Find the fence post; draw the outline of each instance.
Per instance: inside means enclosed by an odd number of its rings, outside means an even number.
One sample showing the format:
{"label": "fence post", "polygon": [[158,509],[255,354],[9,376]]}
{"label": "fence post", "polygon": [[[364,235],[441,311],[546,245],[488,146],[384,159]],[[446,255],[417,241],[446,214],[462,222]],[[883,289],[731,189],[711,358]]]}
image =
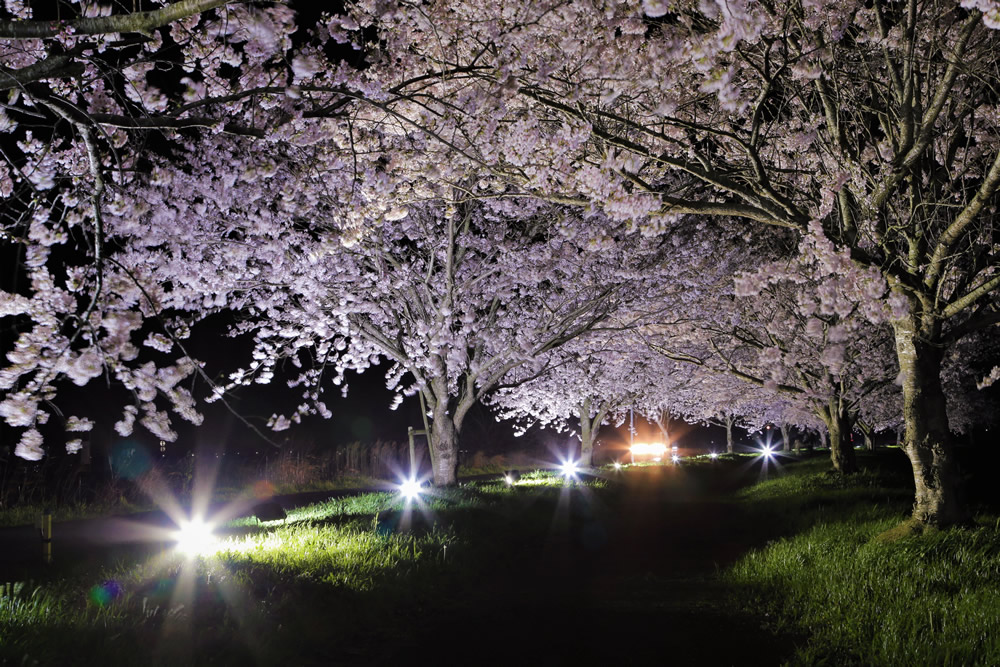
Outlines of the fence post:
{"label": "fence post", "polygon": [[44,509],[41,516],[40,525],[41,540],[42,542],[43,559],[46,564],[52,563],[52,515],[50,509]]}

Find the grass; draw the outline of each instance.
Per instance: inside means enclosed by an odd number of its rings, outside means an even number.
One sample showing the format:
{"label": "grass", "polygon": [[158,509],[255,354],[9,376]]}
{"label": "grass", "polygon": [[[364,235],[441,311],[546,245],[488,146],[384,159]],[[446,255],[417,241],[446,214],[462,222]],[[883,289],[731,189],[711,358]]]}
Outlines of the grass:
{"label": "grass", "polygon": [[[863,472],[847,478],[828,473],[829,461],[823,454],[769,472],[770,478],[719,501],[719,490],[730,490],[729,472],[754,477],[760,468],[739,457],[720,463],[692,460],[657,471],[644,465],[620,474],[675,483],[678,494],[661,496],[664,504],[639,504],[643,517],[622,511],[638,498],[622,494],[630,487],[601,480],[567,482],[551,472],[525,472],[514,488],[496,480],[424,494],[421,512],[409,512],[395,493],[373,493],[336,499],[289,511],[287,520],[259,524],[253,519],[228,523],[221,541],[210,554],[188,560],[166,547],[158,553],[124,553],[100,566],[82,565],[45,580],[0,587],[0,664],[62,664],[69,655],[86,664],[389,664],[428,649],[428,632],[456,625],[487,633],[506,615],[504,637],[474,636],[465,643],[492,653],[498,640],[517,647],[530,640],[540,622],[547,627],[582,606],[597,635],[637,625],[685,634],[670,641],[692,650],[723,626],[729,642],[759,652],[770,636],[798,638],[790,662],[797,665],[1000,665],[1000,519],[984,513],[974,526],[884,542],[874,538],[906,518],[912,498],[906,458],[894,451],[860,456]],[[667,580],[683,575],[689,533],[705,541],[758,545],[713,579],[692,579],[678,588]],[[620,533],[635,543],[626,560],[604,560],[628,545],[588,557],[587,529],[597,517],[612,527],[628,521],[637,528]],[[736,605],[757,620],[741,630],[710,604],[707,586],[731,592]],[[585,627],[550,626],[579,634],[582,661],[598,656]],[[629,655],[661,660],[658,645],[645,640],[629,647]],[[568,569],[576,579],[551,577]],[[711,500],[699,511],[697,499]],[[676,564],[659,570],[661,560]],[[698,613],[716,620],[709,626]]]}
{"label": "grass", "polygon": [[[139,655],[143,664],[233,664],[244,661],[259,664],[322,664],[351,662],[352,645],[364,647],[366,659],[378,664],[381,643],[377,631],[390,626],[398,634],[416,633],[405,620],[469,595],[488,596],[489,582],[482,577],[481,564],[486,561],[499,573],[527,543],[544,541],[566,482],[548,473],[529,473],[513,489],[501,483],[481,483],[433,492],[421,500],[422,512],[410,512],[396,494],[374,493],[337,499],[290,511],[287,519],[258,525],[252,520],[233,521],[224,528],[225,535],[211,554],[191,559],[165,549],[151,558],[135,555],[93,571],[73,570],[48,582],[0,586],[0,664],[58,664],[69,655],[86,656],[87,664],[136,664]],[[400,530],[399,519],[427,515],[430,520],[414,522],[413,531]],[[601,489],[603,481],[575,483],[576,488]]]}
{"label": "grass", "polygon": [[934,532],[886,543],[874,538],[907,518],[913,490],[906,485],[906,460],[897,452],[888,452],[877,457],[861,456],[864,471],[848,479],[826,473],[827,461],[814,460],[791,468],[785,476],[758,484],[739,494],[756,521],[766,524],[776,539],[764,548],[750,553],[725,575],[726,581],[742,590],[741,604],[766,619],[771,630],[797,633],[803,639],[791,664],[812,665],[1000,665],[1000,532],[1000,523],[995,516],[981,516],[973,527]]}
{"label": "grass", "polygon": [[151,504],[141,504],[131,502],[123,498],[111,501],[82,503],[58,506],[43,504],[30,504],[20,505],[0,510],[0,527],[8,527],[35,524],[43,512],[47,511],[52,513],[54,521],[64,521],[105,516],[112,514],[123,514],[144,511],[152,508]]}

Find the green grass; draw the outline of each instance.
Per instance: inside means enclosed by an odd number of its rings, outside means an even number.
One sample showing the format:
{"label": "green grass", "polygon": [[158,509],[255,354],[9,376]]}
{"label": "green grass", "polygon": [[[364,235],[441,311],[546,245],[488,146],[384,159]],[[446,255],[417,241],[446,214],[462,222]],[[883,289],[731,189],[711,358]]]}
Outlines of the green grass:
{"label": "green grass", "polygon": [[[115,499],[98,502],[86,502],[61,505],[32,503],[0,509],[0,527],[20,526],[34,524],[43,511],[51,511],[54,522],[136,513],[156,509],[156,504],[149,500],[141,501],[130,500],[122,496]],[[310,492],[338,491],[376,487],[380,483],[376,480],[362,477],[343,477],[330,480],[315,480],[300,484],[281,483],[273,486],[272,491],[275,495],[280,495]],[[247,488],[221,487],[214,490],[212,502],[223,502],[247,494]],[[190,503],[189,494],[180,496],[178,500],[183,503]]]}
{"label": "green grass", "polygon": [[[0,664],[61,664],[70,655],[84,656],[88,665],[136,664],[139,655],[143,664],[322,664],[341,663],[342,651],[359,644],[378,663],[379,628],[395,627],[397,632],[415,632],[404,619],[462,598],[471,590],[482,590],[482,562],[500,571],[528,541],[544,541],[565,482],[550,473],[529,473],[514,489],[496,481],[430,492],[422,500],[423,512],[408,512],[397,494],[373,493],[333,500],[290,511],[287,520],[263,523],[243,520],[231,522],[211,554],[186,559],[169,548],[152,557],[125,557],[99,570],[77,571],[47,583],[0,586]],[[431,518],[415,522],[412,532],[399,530],[394,521],[406,515]],[[604,481],[576,485],[601,489]],[[519,509],[535,509],[526,518]]]}
{"label": "green grass", "polygon": [[126,499],[121,498],[113,501],[83,503],[59,506],[36,504],[18,505],[13,507],[0,510],[0,527],[6,527],[28,525],[36,523],[43,512],[47,511],[52,513],[54,521],[63,521],[104,516],[112,514],[124,514],[144,511],[152,509],[152,503],[141,504],[130,502]]}
{"label": "green grass", "polygon": [[826,473],[827,462],[815,460],[790,468],[788,474],[745,490],[740,496],[756,521],[767,523],[772,534],[782,536],[764,548],[751,553],[725,574],[725,580],[742,589],[741,602],[775,630],[795,633],[804,638],[792,664],[813,665],[1000,665],[1000,530],[996,516],[981,516],[974,527],[935,532],[887,543],[873,538],[906,519],[912,498],[898,452],[861,458],[865,471],[848,479]]}

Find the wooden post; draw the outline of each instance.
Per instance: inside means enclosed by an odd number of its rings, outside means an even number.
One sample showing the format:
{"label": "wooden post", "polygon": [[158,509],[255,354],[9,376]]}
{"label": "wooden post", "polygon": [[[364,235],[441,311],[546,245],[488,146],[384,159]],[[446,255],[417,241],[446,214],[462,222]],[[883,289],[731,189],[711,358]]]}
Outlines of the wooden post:
{"label": "wooden post", "polygon": [[52,563],[52,515],[50,510],[45,509],[41,515],[40,526],[40,531],[43,550],[43,559],[46,564]]}

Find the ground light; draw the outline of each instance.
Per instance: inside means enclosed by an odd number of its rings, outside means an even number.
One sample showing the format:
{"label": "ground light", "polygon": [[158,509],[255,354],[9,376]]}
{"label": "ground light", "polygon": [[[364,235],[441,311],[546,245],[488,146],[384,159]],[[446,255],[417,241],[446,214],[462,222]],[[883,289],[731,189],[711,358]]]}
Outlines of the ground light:
{"label": "ground light", "polygon": [[680,458],[679,455],[675,454],[671,456],[673,463],[678,463],[680,462]]}
{"label": "ground light", "polygon": [[666,444],[662,443],[635,443],[629,448],[633,456],[649,456],[658,461],[666,454],[667,448]]}
{"label": "ground light", "polygon": [[622,466],[621,462],[615,461],[613,464],[614,469],[617,470],[621,470]]}
{"label": "ground light", "polygon": [[420,494],[420,483],[412,477],[405,480],[398,485],[398,489],[401,495],[408,501],[416,500]]}
{"label": "ground light", "polygon": [[717,453],[713,451],[709,455],[712,460],[714,460],[718,458],[718,453]]}
{"label": "ground light", "polygon": [[761,456],[769,459],[774,456],[774,449],[769,445],[763,445],[761,451]]}
{"label": "ground light", "polygon": [[217,537],[213,534],[215,525],[200,518],[193,518],[180,522],[178,529],[174,534],[177,550],[187,556],[191,557],[205,554],[211,550],[217,542]]}
{"label": "ground light", "polygon": [[563,476],[567,478],[574,477],[577,475],[578,470],[578,466],[576,461],[570,460],[561,464],[560,469]]}

